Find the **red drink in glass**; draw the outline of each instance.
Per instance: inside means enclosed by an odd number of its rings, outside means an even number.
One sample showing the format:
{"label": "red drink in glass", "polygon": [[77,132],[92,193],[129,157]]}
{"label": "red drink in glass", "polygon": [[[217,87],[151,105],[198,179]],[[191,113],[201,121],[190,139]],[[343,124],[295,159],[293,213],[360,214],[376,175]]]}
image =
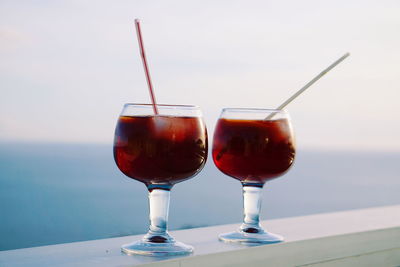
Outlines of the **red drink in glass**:
{"label": "red drink in glass", "polygon": [[[145,184],[149,192],[150,227],[148,232],[141,240],[121,246],[122,251],[127,254],[134,254],[160,256],[181,255],[193,252],[193,247],[174,240],[169,234],[167,230],[170,191],[174,184],[189,179],[201,171],[207,159],[207,133],[200,108],[196,106],[182,105],[158,105],[156,110],[154,105],[142,104],[125,104],[121,113],[115,130],[114,147],[114,159],[119,169],[126,175]],[[154,110],[158,111],[155,116]]]}
{"label": "red drink in glass", "polygon": [[226,242],[255,243],[263,244],[280,242],[284,239],[278,235],[265,231],[259,223],[259,216],[261,205],[261,196],[263,185],[267,181],[282,175],[292,166],[295,156],[295,144],[288,113],[282,110],[239,108],[225,108],[222,112],[216,126],[214,135],[212,156],[215,164],[221,172],[240,181],[243,187],[243,193],[244,215],[243,222],[238,231],[219,235],[219,239]]}
{"label": "red drink in glass", "polygon": [[161,184],[172,185],[187,179],[195,175],[201,170],[205,163],[207,158],[207,134],[202,120],[197,117],[186,117],[160,116],[121,116],[116,127],[114,149],[114,157],[118,167],[123,173],[129,177],[142,182],[147,185],[156,184]]}
{"label": "red drink in glass", "polygon": [[264,183],[268,180],[275,178],[285,173],[293,163],[295,155],[294,141],[292,135],[287,119],[267,120],[251,120],[229,119],[221,118],[218,122],[215,132],[213,142],[213,149],[212,153],[215,164],[219,170],[228,175],[243,182],[258,183]]}

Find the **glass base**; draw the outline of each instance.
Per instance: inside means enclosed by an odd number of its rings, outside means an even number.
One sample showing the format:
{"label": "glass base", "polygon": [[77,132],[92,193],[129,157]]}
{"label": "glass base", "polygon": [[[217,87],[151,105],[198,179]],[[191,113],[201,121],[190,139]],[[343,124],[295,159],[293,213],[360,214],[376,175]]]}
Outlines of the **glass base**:
{"label": "glass base", "polygon": [[258,244],[269,244],[282,242],[284,239],[282,236],[271,233],[264,231],[262,231],[258,233],[247,233],[243,231],[240,230],[235,232],[226,233],[219,235],[219,240],[223,241],[224,242],[247,243]]}
{"label": "glass base", "polygon": [[184,255],[189,254],[193,252],[193,247],[180,242],[175,241],[171,242],[163,243],[149,242],[144,240],[140,240],[129,244],[126,244],[121,247],[121,251],[129,255],[137,254],[141,255],[154,256],[165,256]]}

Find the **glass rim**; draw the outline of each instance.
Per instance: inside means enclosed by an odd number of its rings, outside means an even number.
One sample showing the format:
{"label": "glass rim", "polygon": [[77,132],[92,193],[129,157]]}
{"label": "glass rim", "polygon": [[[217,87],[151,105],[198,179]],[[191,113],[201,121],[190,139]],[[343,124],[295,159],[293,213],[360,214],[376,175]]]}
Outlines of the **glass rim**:
{"label": "glass rim", "polygon": [[224,108],[223,107],[222,112],[228,111],[229,112],[264,112],[275,113],[279,113],[288,114],[288,112],[284,109],[279,109],[261,108]]}
{"label": "glass rim", "polygon": [[[200,107],[196,105],[178,104],[156,104],[157,107],[166,108],[185,108],[200,109]],[[128,103],[124,104],[124,107],[132,106],[145,107],[153,107],[153,104],[139,103]]]}

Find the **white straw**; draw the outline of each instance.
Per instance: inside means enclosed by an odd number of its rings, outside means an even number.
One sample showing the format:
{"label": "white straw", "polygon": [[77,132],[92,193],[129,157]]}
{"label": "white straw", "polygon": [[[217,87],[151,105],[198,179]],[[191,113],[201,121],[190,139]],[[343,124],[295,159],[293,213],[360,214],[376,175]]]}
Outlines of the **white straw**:
{"label": "white straw", "polygon": [[[280,110],[281,110],[285,107],[291,102],[308,88],[312,85],[328,72],[340,63],[346,58],[350,55],[350,53],[346,53],[341,57],[324,70],[315,77],[305,85],[288,99],[284,102],[278,107],[275,109]],[[270,115],[266,117],[267,120],[272,118],[275,114],[276,113],[271,113]]]}

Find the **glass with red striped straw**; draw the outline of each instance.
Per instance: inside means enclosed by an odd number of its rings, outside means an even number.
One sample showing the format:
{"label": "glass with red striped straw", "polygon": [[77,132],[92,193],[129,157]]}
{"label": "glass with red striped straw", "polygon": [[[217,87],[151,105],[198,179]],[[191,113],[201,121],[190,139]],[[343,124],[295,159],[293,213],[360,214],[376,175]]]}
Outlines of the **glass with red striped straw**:
{"label": "glass with red striped straw", "polygon": [[151,98],[153,104],[125,104],[121,113],[115,130],[114,149],[114,159],[120,171],[129,177],[145,184],[149,192],[150,225],[148,233],[140,240],[129,244],[125,244],[121,248],[124,253],[157,256],[183,255],[193,252],[193,247],[174,240],[169,234],[167,230],[170,191],[175,184],[191,178],[198,174],[204,166],[207,159],[208,144],[207,133],[200,108],[192,105],[157,105],[145,54],[139,20],[135,20],[139,46]]}

